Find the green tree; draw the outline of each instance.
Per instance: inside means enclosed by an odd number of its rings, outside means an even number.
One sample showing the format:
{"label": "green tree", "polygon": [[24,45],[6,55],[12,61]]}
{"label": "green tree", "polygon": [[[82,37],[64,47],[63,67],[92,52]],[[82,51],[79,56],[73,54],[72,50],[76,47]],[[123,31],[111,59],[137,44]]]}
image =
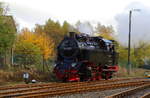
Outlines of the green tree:
{"label": "green tree", "polygon": [[61,40],[62,40],[63,36],[63,32],[61,26],[59,22],[56,22],[50,19],[49,19],[44,26],[44,32],[51,38],[53,38],[55,45],[55,49],[56,47]]}
{"label": "green tree", "polygon": [[146,60],[150,60],[150,44],[146,42],[140,41],[136,47],[134,47],[134,54],[133,54],[135,58],[136,66],[141,66],[145,64],[145,60],[148,59]]}
{"label": "green tree", "polygon": [[33,43],[31,42],[26,42],[22,40],[18,41],[17,42],[15,48],[15,61],[16,63],[24,66],[25,67],[29,66],[27,65],[37,64],[38,60],[39,61],[41,54],[40,48]]}
{"label": "green tree", "polygon": [[120,44],[117,49],[117,50],[119,54],[119,62],[120,64],[118,65],[122,66],[126,66],[127,62],[128,52],[127,48],[123,46]]}
{"label": "green tree", "polygon": [[[150,44],[147,42],[139,41],[141,42],[137,43],[137,45],[133,47],[131,47],[131,55],[130,55],[132,67],[136,67],[143,66],[145,64],[149,64],[150,60]],[[119,61],[121,66],[125,66],[127,65],[128,55],[128,47],[127,47],[120,45],[119,46],[117,50],[119,53]]]}
{"label": "green tree", "polygon": [[71,25],[66,21],[65,20],[62,26],[63,35],[68,35],[66,34],[70,31]]}
{"label": "green tree", "polygon": [[14,20],[12,16],[6,16],[4,13],[5,8],[2,7],[4,7],[2,3],[0,3],[0,56],[1,56],[0,58],[3,62],[2,61],[1,65],[6,65],[7,61],[7,55],[9,55],[14,43],[16,34],[16,26]]}

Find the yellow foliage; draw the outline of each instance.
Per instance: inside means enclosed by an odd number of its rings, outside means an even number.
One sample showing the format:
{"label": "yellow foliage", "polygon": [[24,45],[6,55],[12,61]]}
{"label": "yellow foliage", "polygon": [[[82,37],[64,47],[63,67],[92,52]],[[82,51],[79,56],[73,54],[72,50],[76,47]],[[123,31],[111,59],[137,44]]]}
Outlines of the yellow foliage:
{"label": "yellow foliage", "polygon": [[114,35],[113,37],[114,31],[112,26],[106,26],[99,24],[97,24],[96,30],[97,34],[95,35],[100,36],[102,37],[110,40],[114,40]]}
{"label": "yellow foliage", "polygon": [[47,37],[45,33],[40,34],[36,35],[36,38],[39,38],[35,40],[35,44],[39,46],[41,50],[45,60],[46,59],[47,59],[53,56],[54,48],[54,44],[53,40]]}
{"label": "yellow foliage", "polygon": [[111,34],[105,33],[100,33],[99,36],[100,36],[107,39],[112,40],[114,40],[113,36]]}
{"label": "yellow foliage", "polygon": [[54,47],[54,43],[52,39],[46,36],[46,34],[42,32],[43,33],[37,33],[39,34],[28,31],[30,30],[25,30],[19,35],[18,40],[18,42],[22,41],[26,43],[32,43],[38,46],[39,47],[44,58],[46,60],[51,57],[53,56]]}

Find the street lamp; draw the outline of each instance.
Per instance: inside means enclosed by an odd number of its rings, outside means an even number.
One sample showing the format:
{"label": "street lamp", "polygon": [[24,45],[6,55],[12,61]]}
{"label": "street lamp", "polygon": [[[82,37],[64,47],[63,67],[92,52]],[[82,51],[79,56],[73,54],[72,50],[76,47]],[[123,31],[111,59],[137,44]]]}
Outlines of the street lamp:
{"label": "street lamp", "polygon": [[131,22],[132,12],[134,11],[138,11],[139,13],[140,9],[132,9],[134,10],[130,10],[129,13],[129,29],[128,42],[128,68],[129,66],[128,74],[132,73],[131,72],[131,66],[130,57],[131,43]]}

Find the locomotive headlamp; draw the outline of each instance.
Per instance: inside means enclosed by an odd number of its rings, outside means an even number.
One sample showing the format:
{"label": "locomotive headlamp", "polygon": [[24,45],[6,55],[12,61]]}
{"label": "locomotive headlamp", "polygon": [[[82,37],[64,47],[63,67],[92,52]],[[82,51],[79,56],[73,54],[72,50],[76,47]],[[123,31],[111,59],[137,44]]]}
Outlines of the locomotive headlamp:
{"label": "locomotive headlamp", "polygon": [[71,66],[74,67],[75,67],[77,63],[72,63]]}

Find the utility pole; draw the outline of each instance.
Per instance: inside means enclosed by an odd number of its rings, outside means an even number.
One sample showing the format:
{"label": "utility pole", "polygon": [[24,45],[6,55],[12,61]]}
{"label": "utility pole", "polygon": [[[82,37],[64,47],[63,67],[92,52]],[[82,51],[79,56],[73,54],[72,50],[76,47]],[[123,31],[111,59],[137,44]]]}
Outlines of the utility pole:
{"label": "utility pole", "polygon": [[129,29],[128,42],[128,74],[132,73],[131,72],[131,66],[130,57],[131,43],[131,21],[132,11],[130,9],[129,14]]}
{"label": "utility pole", "polygon": [[130,59],[131,53],[130,54],[131,48],[131,24],[132,26],[131,21],[132,15],[132,11],[140,11],[140,9],[132,9],[134,10],[130,10],[129,13],[129,29],[128,42],[128,74],[131,74],[131,67],[132,69],[131,62],[131,57]]}

